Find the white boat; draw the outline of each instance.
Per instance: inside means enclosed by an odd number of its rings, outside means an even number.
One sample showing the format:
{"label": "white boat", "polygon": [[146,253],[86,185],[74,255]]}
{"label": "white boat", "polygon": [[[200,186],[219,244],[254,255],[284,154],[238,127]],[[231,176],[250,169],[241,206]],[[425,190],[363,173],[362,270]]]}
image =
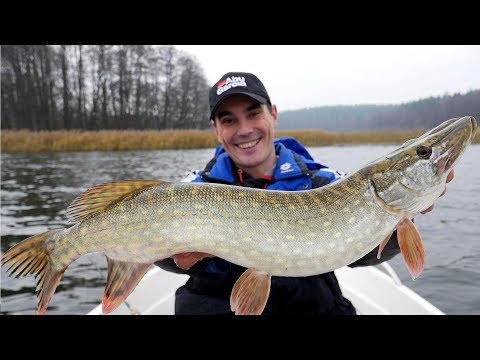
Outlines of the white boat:
{"label": "white boat", "polygon": [[[393,269],[386,261],[380,265],[386,272],[372,266],[351,268],[346,266],[335,271],[343,294],[351,301],[360,315],[443,315],[444,313],[412,290],[403,285]],[[130,314],[143,315],[174,315],[175,290],[186,282],[189,276],[168,272],[154,266],[143,278],[124,303],[108,315],[126,315]],[[90,311],[87,315],[102,315],[101,304]]]}

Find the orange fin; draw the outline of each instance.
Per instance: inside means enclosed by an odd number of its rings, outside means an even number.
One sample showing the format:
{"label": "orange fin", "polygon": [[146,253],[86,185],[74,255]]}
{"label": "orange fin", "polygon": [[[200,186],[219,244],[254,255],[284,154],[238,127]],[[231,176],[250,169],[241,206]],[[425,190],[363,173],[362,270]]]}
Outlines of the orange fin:
{"label": "orange fin", "polygon": [[265,272],[249,268],[242,274],[236,282],[232,290],[230,301],[231,310],[235,312],[236,315],[260,315],[263,311],[267,302],[270,290],[271,280],[271,275]]}
{"label": "orange fin", "polygon": [[401,220],[397,226],[397,236],[400,249],[413,280],[419,277],[423,271],[425,262],[425,252],[422,239],[414,223],[409,218],[405,218]]}
{"label": "orange fin", "polygon": [[102,300],[102,309],[103,313],[109,313],[116,309],[131,293],[148,270],[151,264],[125,262],[111,259],[107,257],[108,269],[107,283]]}
{"label": "orange fin", "polygon": [[73,201],[68,207],[66,211],[66,216],[70,223],[80,222],[93,215],[101,212],[119,203],[130,199],[136,196],[142,191],[154,186],[160,185],[167,182],[158,180],[129,180],[127,181],[113,182],[101,184],[92,187],[76,198]]}
{"label": "orange fin", "polygon": [[381,258],[381,254],[383,250],[391,238],[393,233],[393,230],[381,243],[378,248],[377,259],[379,259]]}
{"label": "orange fin", "polygon": [[3,266],[8,266],[7,273],[12,276],[19,277],[34,274],[37,285],[36,289],[38,302],[38,308],[37,313],[44,316],[49,303],[66,268],[54,270],[52,263],[45,245],[45,242],[51,238],[56,233],[64,230],[60,229],[51,230],[41,234],[27,238],[10,249],[3,255],[1,261]]}
{"label": "orange fin", "polygon": [[213,255],[203,252],[186,252],[184,253],[179,253],[172,257],[176,265],[180,268],[184,270],[188,270],[189,269],[198,262],[202,260],[203,258],[208,257],[214,257]]}

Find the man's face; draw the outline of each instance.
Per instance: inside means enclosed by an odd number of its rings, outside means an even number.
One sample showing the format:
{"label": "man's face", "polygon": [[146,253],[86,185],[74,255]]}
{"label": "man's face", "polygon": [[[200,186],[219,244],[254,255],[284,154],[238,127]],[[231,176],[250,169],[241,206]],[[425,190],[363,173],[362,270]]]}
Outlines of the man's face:
{"label": "man's face", "polygon": [[245,170],[251,175],[255,177],[261,176],[275,165],[276,159],[275,151],[273,142],[274,138],[274,129],[277,125],[277,110],[273,105],[271,114],[266,105],[261,105],[253,99],[247,96],[241,95],[235,95],[223,101],[217,110],[215,115],[214,130],[218,140],[224,147],[226,151],[237,166]]}

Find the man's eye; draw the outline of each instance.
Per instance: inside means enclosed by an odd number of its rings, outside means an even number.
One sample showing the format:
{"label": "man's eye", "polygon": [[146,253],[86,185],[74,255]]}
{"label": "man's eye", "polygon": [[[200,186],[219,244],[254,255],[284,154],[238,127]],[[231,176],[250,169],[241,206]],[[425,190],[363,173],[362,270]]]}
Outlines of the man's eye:
{"label": "man's eye", "polygon": [[224,125],[229,125],[233,123],[233,119],[228,118],[224,118],[220,120],[221,124]]}

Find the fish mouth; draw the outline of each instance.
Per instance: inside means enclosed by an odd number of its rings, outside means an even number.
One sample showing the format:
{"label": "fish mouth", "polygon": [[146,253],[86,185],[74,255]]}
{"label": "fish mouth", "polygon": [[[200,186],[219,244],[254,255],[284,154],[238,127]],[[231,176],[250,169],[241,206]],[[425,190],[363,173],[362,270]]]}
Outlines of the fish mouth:
{"label": "fish mouth", "polygon": [[469,144],[473,141],[477,127],[477,124],[475,118],[470,116],[452,119],[448,122],[432,130],[428,135],[433,135],[436,133],[445,133],[431,146],[439,148],[439,156],[433,161],[438,174],[444,173],[449,171],[456,165],[457,161],[466,149]]}
{"label": "fish mouth", "polygon": [[464,138],[470,142],[473,140],[477,128],[477,124],[475,118],[471,116],[466,116],[464,117],[451,119],[451,120],[444,123],[433,129],[425,135],[432,135],[436,133],[445,132],[445,133],[434,145],[440,142],[444,141],[449,138]]}

